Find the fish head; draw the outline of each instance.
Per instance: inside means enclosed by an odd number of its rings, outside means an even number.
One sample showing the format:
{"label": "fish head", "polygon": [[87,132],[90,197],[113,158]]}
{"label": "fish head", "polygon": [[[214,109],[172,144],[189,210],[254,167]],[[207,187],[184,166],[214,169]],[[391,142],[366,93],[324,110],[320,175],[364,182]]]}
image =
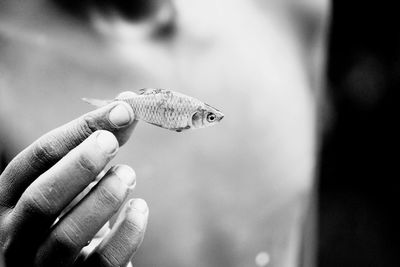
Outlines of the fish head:
{"label": "fish head", "polygon": [[222,112],[211,106],[207,104],[204,104],[196,110],[196,111],[192,116],[192,127],[196,129],[197,128],[202,128],[214,125],[218,123],[223,119],[224,115]]}

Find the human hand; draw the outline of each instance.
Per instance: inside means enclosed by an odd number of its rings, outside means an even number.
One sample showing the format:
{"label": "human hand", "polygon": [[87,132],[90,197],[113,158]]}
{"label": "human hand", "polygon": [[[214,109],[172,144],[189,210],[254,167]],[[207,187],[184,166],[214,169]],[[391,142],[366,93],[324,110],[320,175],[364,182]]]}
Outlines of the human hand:
{"label": "human hand", "polygon": [[[44,135],[24,150],[11,161],[0,176],[0,245],[3,250],[6,267],[23,266],[125,266],[140,245],[147,225],[148,207],[142,199],[130,199],[123,208],[111,230],[107,230],[107,222],[118,210],[135,185],[136,178],[134,172],[129,166],[119,165],[112,167],[89,192],[85,194],[110,160],[116,155],[119,146],[127,141],[136,124],[132,110],[126,103],[114,102],[104,107],[89,113]],[[65,212],[68,206],[74,207]]]}

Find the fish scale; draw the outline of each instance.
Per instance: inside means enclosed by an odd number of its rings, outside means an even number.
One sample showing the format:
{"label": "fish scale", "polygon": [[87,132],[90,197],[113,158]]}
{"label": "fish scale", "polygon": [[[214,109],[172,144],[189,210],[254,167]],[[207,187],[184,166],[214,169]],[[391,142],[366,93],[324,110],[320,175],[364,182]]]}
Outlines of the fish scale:
{"label": "fish scale", "polygon": [[132,108],[136,119],[141,120],[160,127],[180,132],[180,131],[188,129],[201,128],[213,125],[221,120],[224,116],[221,112],[207,104],[197,99],[174,91],[163,89],[142,89],[139,94],[130,94],[129,96],[123,95],[113,100],[83,99],[87,102],[99,107],[114,101],[123,101],[129,104]]}
{"label": "fish scale", "polygon": [[119,99],[124,101],[131,105],[137,118],[164,128],[173,129],[181,129],[188,126],[188,120],[190,120],[191,115],[202,106],[202,102],[187,96],[181,95],[177,93],[174,94],[169,91],[165,92],[138,95],[135,97],[127,99]]}

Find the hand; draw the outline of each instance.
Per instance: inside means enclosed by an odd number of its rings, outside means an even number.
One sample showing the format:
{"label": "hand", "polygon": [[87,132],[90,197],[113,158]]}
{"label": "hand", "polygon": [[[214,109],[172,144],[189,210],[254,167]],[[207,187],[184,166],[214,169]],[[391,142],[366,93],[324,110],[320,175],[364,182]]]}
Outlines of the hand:
{"label": "hand", "polygon": [[123,208],[112,229],[108,229],[108,221],[119,209],[135,185],[135,172],[127,165],[118,165],[113,167],[93,186],[96,180],[107,164],[116,154],[119,146],[127,141],[136,124],[132,110],[126,103],[114,102],[106,106],[83,116],[44,135],[24,150],[12,160],[0,176],[0,244],[4,254],[3,256],[7,267],[26,266],[126,266],[141,243],[147,223],[148,211],[146,203],[140,199],[130,199]]}

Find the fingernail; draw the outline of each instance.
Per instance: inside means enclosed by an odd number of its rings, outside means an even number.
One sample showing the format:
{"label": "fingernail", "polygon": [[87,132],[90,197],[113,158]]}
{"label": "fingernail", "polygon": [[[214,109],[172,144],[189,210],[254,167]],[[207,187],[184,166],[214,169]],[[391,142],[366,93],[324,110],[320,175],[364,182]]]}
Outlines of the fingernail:
{"label": "fingernail", "polygon": [[131,108],[126,104],[121,103],[117,105],[110,111],[109,116],[109,118],[110,122],[119,127],[125,126],[129,124],[132,120],[133,115],[132,112]]}
{"label": "fingernail", "polygon": [[113,167],[113,171],[126,185],[130,187],[134,187],[136,182],[136,175],[134,171],[131,167],[124,165],[118,165]]}
{"label": "fingernail", "polygon": [[132,199],[129,204],[132,208],[144,214],[148,211],[148,207],[146,203],[143,199],[138,198],[136,199]]}
{"label": "fingernail", "polygon": [[125,215],[125,219],[137,226],[136,228],[140,230],[140,229],[144,230],[146,228],[148,215],[148,208],[146,202],[142,199],[131,199],[128,203],[128,207],[127,207]]}
{"label": "fingernail", "polygon": [[97,142],[100,147],[107,152],[107,153],[112,154],[116,152],[118,148],[118,142],[113,134],[107,131],[102,130],[100,131],[99,131],[96,137]]}

